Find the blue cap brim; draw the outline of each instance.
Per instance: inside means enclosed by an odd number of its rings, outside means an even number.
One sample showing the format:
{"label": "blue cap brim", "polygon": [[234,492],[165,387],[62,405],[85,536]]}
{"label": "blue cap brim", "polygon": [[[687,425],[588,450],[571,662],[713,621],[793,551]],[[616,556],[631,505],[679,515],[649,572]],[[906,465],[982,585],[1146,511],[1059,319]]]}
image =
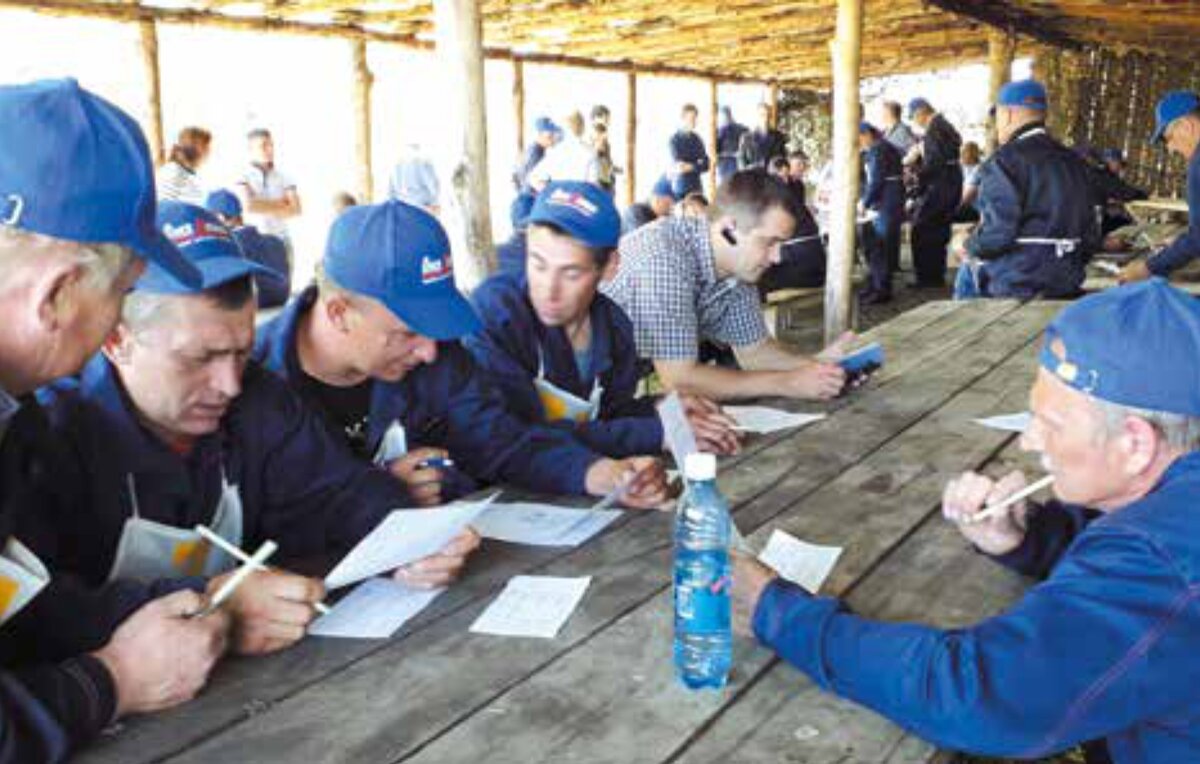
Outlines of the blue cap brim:
{"label": "blue cap brim", "polygon": [[147,274],[156,268],[166,272],[174,281],[192,288],[199,287],[202,282],[201,272],[192,262],[185,258],[173,243],[160,231],[156,229],[152,235],[133,248],[137,255],[148,262]]}
{"label": "blue cap brim", "polygon": [[135,286],[135,291],[165,294],[197,294],[245,276],[262,276],[283,282],[284,277],[276,271],[260,264],[240,257],[218,257],[201,261],[197,266],[198,283],[194,285],[185,284],[177,279],[169,272],[155,264],[149,268]]}
{"label": "blue cap brim", "polygon": [[417,334],[439,341],[454,340],[476,332],[483,327],[473,307],[459,292],[454,292],[436,297],[386,299],[384,304]]}

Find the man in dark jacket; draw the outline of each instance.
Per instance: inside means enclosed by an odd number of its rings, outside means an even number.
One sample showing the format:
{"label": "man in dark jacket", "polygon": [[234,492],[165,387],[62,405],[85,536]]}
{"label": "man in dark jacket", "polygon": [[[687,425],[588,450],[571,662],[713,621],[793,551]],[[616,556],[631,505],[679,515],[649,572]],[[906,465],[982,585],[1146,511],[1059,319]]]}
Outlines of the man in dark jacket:
{"label": "man in dark jacket", "polygon": [[860,198],[861,209],[871,218],[865,227],[867,232],[866,247],[870,278],[869,288],[860,297],[864,304],[886,303],[892,299],[892,263],[899,257],[900,231],[903,218],[904,192],[902,178],[902,157],[896,147],[884,139],[881,132],[871,124],[865,122],[860,125],[859,142],[863,152],[866,178]]}
{"label": "man in dark jacket", "polygon": [[730,107],[724,106],[720,110],[716,149],[717,155],[717,181],[719,185],[738,170],[738,153],[743,135],[748,132],[748,128],[734,120]]}
{"label": "man in dark jacket", "polygon": [[742,136],[738,154],[738,168],[742,170],[754,168],[768,169],[773,158],[786,156],[786,136],[772,126],[772,110],[769,104],[761,103],[758,108],[757,121],[754,128]]}
{"label": "man in dark jacket", "polygon": [[962,178],[959,156],[962,141],[956,129],[923,98],[917,98],[909,103],[910,118],[923,132],[921,143],[921,159],[918,177],[917,196],[912,217],[912,251],[917,287],[940,287],[944,285],[947,246],[950,240],[952,222],[961,200]]}
{"label": "man in dark jacket", "polygon": [[1005,84],[996,106],[996,125],[1001,148],[981,167],[978,204],[982,222],[965,243],[959,259],[972,258],[980,296],[1028,298],[1036,297],[1063,298],[1078,295],[1084,276],[1084,266],[1099,244],[1099,231],[1090,191],[1091,171],[1079,156],[1052,138],[1045,129],[1046,96],[1044,87],[1032,79]]}
{"label": "man in dark jacket", "polygon": [[690,193],[703,193],[703,174],[709,172],[710,160],[703,141],[696,132],[698,113],[697,107],[689,103],[682,108],[680,128],[671,136],[669,147],[672,164],[668,174],[672,180],[672,191],[676,199],[682,199]]}

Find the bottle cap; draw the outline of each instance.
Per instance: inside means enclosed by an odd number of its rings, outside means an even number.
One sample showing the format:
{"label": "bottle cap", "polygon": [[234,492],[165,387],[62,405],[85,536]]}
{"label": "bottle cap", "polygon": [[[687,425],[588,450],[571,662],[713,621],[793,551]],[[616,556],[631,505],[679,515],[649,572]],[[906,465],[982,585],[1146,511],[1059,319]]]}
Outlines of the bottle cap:
{"label": "bottle cap", "polygon": [[716,456],[708,453],[693,453],[686,456],[684,467],[684,475],[687,480],[696,481],[706,481],[715,479],[716,473]]}

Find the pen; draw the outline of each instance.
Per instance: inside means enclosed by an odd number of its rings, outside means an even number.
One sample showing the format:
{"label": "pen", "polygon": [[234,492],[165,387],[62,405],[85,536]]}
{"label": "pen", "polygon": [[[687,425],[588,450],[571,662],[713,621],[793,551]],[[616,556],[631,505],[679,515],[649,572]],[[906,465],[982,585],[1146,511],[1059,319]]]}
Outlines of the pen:
{"label": "pen", "polygon": [[446,457],[433,457],[419,462],[417,466],[420,469],[444,469],[455,466],[453,459]]}
{"label": "pen", "polygon": [[1038,491],[1050,485],[1054,479],[1053,475],[1049,475],[1028,486],[1024,489],[994,505],[985,508],[979,512],[963,519],[963,524],[972,524],[995,518],[1000,515],[1002,511],[1014,504],[1032,495]]}
{"label": "pen", "polygon": [[[248,563],[253,559],[243,551],[203,525],[197,525],[194,530],[211,543],[237,559],[243,563]],[[318,602],[312,606],[317,612],[323,615],[329,613],[331,609],[328,605]],[[267,566],[258,563],[255,569],[268,570]]]}
{"label": "pen", "polygon": [[271,556],[277,548],[275,542],[269,540],[264,542],[254,554],[229,578],[220,586],[206,607],[191,616],[193,618],[205,617],[215,611],[236,589],[251,573],[262,567],[265,560]]}

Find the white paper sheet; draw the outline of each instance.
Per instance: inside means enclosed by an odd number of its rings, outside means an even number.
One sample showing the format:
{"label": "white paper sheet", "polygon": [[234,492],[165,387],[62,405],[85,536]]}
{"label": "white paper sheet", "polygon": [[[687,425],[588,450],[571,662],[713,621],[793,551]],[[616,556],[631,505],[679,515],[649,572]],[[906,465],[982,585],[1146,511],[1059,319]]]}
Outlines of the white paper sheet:
{"label": "white paper sheet", "polygon": [[535,503],[506,503],[492,505],[473,522],[473,526],[482,536],[511,543],[544,546],[577,546],[596,534],[622,514],[620,510],[595,510],[560,507],[552,505]]}
{"label": "white paper sheet", "polygon": [[388,638],[441,594],[445,589],[427,590],[414,589],[387,578],[371,578],[361,584],[335,605],[331,612],[317,619],[309,626],[308,634],[314,636],[345,638],[382,639]]}
{"label": "white paper sheet", "polygon": [[724,410],[738,422],[740,428],[744,431],[766,434],[788,429],[800,427],[825,418],[826,414],[795,413],[763,406],[725,406]]}
{"label": "white paper sheet", "polygon": [[470,627],[471,632],[505,636],[554,638],[580,602],[591,581],[590,577],[573,578],[526,576],[517,576],[509,580],[505,588]]}
{"label": "white paper sheet", "polygon": [[406,455],[408,450],[406,432],[404,426],[398,421],[393,421],[386,430],[374,459],[374,463],[379,466],[385,466],[389,463]]}
{"label": "white paper sheet", "polygon": [[973,421],[986,427],[999,430],[1021,433],[1028,427],[1031,420],[1031,414],[1027,412],[1014,413],[1016,414],[999,415],[986,418],[976,418]]}
{"label": "white paper sheet", "polygon": [[760,561],[776,570],[782,577],[799,585],[811,593],[816,594],[834,567],[842,551],[842,547],[821,546],[804,542],[777,528],[772,534],[765,549],[759,556]]}
{"label": "white paper sheet", "polygon": [[672,393],[664,398],[656,407],[664,430],[666,441],[678,467],[683,469],[687,455],[699,451],[695,437],[678,394]]}
{"label": "white paper sheet", "polygon": [[400,566],[438,552],[478,516],[499,494],[495,494],[481,502],[463,502],[432,509],[410,509],[393,511],[370,533],[360,541],[325,578],[326,588],[334,589],[392,570]]}

